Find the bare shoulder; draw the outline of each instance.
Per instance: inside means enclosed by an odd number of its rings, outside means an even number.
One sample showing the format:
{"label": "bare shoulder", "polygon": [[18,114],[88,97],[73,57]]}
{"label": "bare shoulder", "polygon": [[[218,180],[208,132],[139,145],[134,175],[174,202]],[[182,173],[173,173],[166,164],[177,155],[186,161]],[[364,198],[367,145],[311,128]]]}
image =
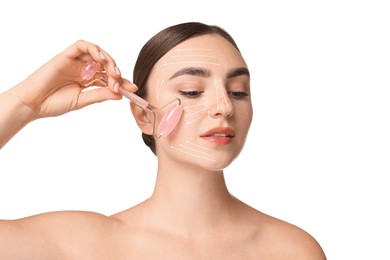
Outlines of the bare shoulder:
{"label": "bare shoulder", "polygon": [[48,258],[53,256],[67,258],[70,256],[76,256],[89,249],[98,248],[110,239],[110,235],[118,224],[117,221],[106,216],[94,212],[76,211],[60,211],[41,214],[15,220],[3,221],[0,222],[0,228],[3,233],[0,237],[0,240],[4,242],[3,245],[9,254],[17,256],[35,255]]}
{"label": "bare shoulder", "polygon": [[[112,233],[119,224],[116,220],[95,212],[83,211],[60,211],[58,212],[54,212],[42,214],[25,219],[26,222],[31,221],[42,229],[42,228],[46,229],[49,234],[62,242],[69,244],[69,238],[73,241],[77,241],[77,245],[84,244],[95,244],[100,243],[103,237],[107,237],[107,234]],[[67,239],[67,241],[63,240]]]}
{"label": "bare shoulder", "polygon": [[312,260],[325,260],[326,258],[324,253],[320,245],[316,239],[306,231],[292,224],[283,221],[278,219],[274,219],[273,223],[269,227],[269,231],[275,238],[273,249],[281,253],[283,247],[283,254],[287,257],[293,257],[293,259]]}
{"label": "bare shoulder", "polygon": [[15,224],[18,225],[31,228],[39,228],[40,230],[57,231],[63,235],[73,232],[77,229],[77,233],[94,232],[98,232],[103,230],[110,225],[112,225],[115,220],[110,218],[106,216],[95,212],[83,211],[59,211],[53,212],[45,213],[24,218],[15,221]]}
{"label": "bare shoulder", "polygon": [[279,219],[260,212],[255,215],[257,215],[259,222],[258,226],[259,234],[259,247],[262,253],[266,253],[270,259],[286,259],[309,260],[327,260],[324,252],[317,240],[311,235],[300,227]]}

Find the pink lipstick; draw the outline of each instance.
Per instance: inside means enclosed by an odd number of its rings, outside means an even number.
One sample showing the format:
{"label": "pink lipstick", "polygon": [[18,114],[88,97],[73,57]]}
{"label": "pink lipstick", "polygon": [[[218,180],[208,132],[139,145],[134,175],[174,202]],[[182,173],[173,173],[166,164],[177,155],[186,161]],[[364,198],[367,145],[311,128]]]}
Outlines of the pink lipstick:
{"label": "pink lipstick", "polygon": [[211,129],[200,136],[202,137],[202,138],[207,140],[208,141],[213,142],[219,144],[227,144],[231,142],[235,136],[235,133],[233,129],[225,127],[218,127],[216,128]]}

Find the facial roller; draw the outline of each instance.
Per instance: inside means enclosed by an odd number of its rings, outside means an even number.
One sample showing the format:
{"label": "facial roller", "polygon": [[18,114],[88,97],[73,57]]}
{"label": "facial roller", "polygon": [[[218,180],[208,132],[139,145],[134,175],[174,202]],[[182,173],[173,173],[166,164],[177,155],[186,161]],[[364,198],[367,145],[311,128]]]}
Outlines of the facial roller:
{"label": "facial roller", "polygon": [[[153,135],[157,138],[163,136],[167,136],[174,130],[180,119],[183,111],[181,104],[181,101],[178,97],[167,104],[159,108],[155,107],[147,101],[133,93],[124,89],[125,88],[120,87],[119,90],[120,94],[124,96],[137,105],[143,109],[147,109],[153,113],[154,119]],[[84,87],[88,87],[93,85],[98,82],[103,85],[107,86],[108,81],[108,77],[106,71],[98,69],[102,66],[100,64],[94,61],[89,61],[84,64],[80,74]],[[168,107],[168,106],[173,105],[168,111],[164,113],[157,128],[156,127],[156,110],[161,110]]]}

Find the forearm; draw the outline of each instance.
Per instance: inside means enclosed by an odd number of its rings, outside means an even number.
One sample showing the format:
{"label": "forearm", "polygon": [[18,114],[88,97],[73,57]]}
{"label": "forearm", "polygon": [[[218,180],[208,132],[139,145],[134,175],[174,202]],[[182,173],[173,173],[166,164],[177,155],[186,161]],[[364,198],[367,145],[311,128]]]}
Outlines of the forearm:
{"label": "forearm", "polygon": [[0,95],[0,149],[15,135],[26,125],[33,120],[33,111],[22,103],[19,99],[16,93],[16,88],[11,88],[5,92]]}
{"label": "forearm", "polygon": [[[135,91],[137,87],[122,77],[113,59],[96,45],[80,40],[52,59],[41,67],[19,84],[0,95],[0,149],[16,134],[25,126],[34,119],[61,115],[84,107],[92,104],[102,102],[108,100],[118,100],[122,97],[118,92],[118,86],[123,87],[129,91]],[[106,72],[108,76],[109,88],[104,84],[96,84],[99,88],[86,91],[81,74],[83,66],[86,61],[94,61],[100,64]],[[96,70],[91,72],[96,74]]]}

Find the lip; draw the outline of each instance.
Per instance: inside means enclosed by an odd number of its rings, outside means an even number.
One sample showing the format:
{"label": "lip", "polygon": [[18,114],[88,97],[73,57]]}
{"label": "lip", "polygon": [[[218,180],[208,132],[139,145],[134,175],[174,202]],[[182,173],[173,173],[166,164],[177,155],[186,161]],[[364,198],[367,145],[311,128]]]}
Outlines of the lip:
{"label": "lip", "polygon": [[200,137],[212,142],[214,142],[220,144],[226,144],[231,142],[235,136],[235,133],[233,129],[226,127],[218,127],[211,129],[200,136]]}

